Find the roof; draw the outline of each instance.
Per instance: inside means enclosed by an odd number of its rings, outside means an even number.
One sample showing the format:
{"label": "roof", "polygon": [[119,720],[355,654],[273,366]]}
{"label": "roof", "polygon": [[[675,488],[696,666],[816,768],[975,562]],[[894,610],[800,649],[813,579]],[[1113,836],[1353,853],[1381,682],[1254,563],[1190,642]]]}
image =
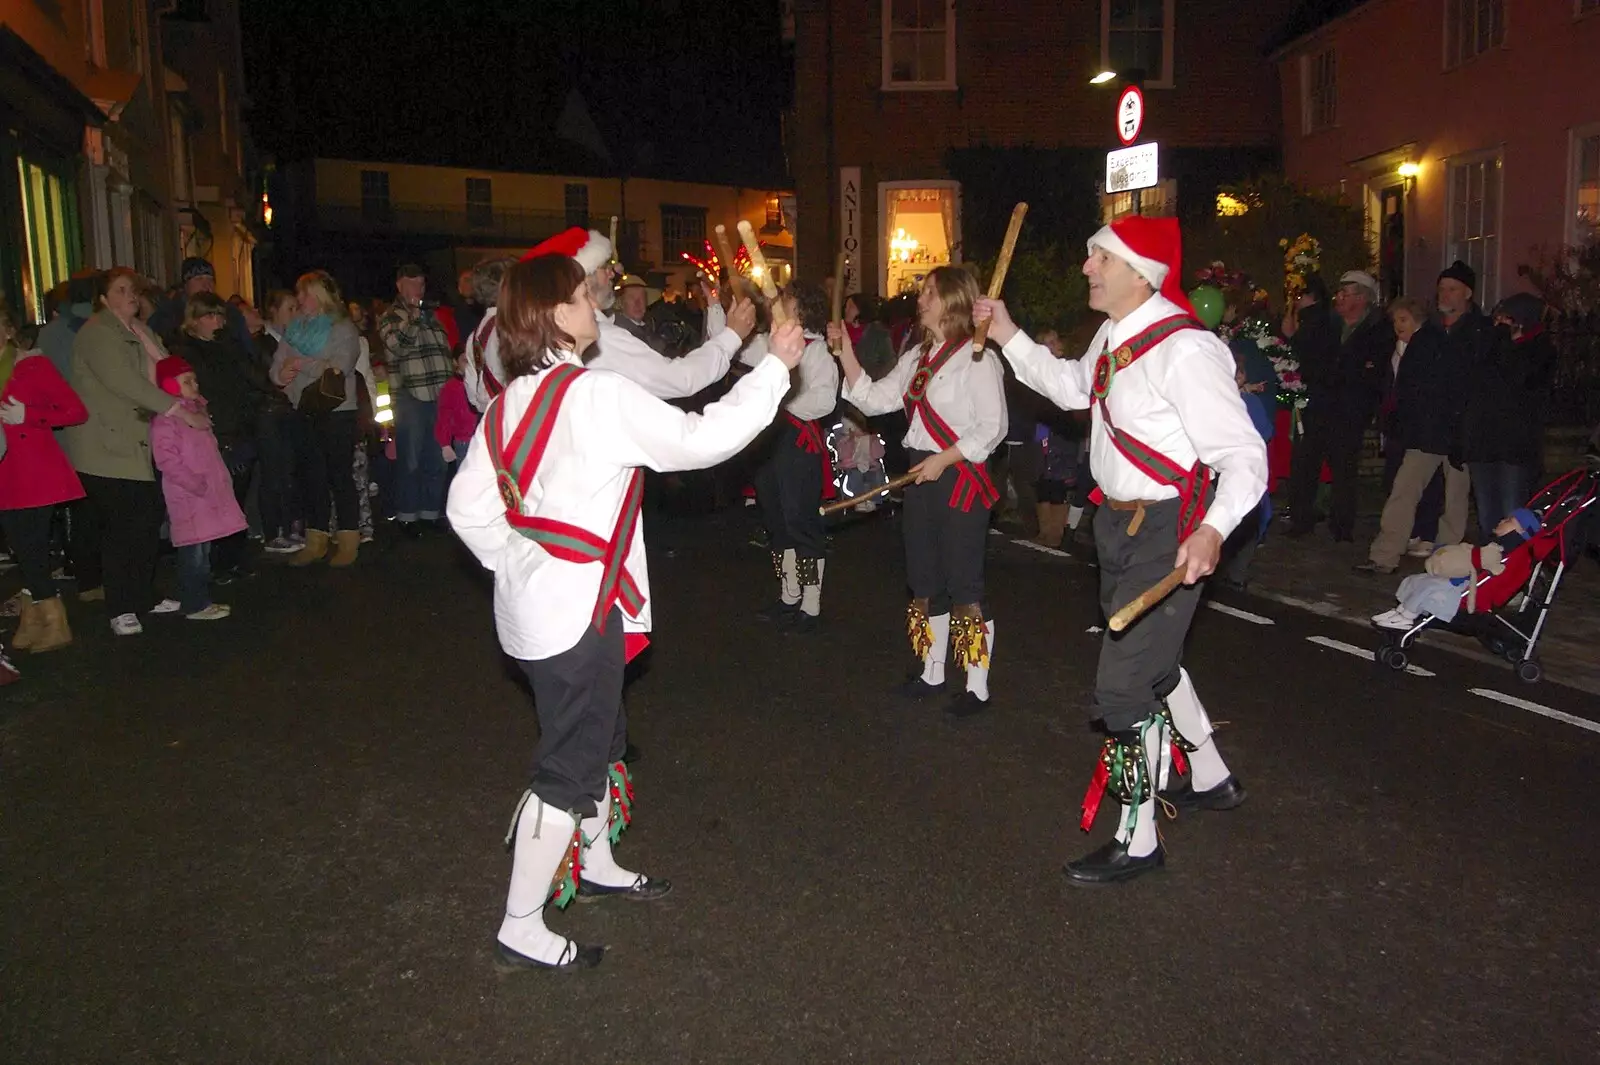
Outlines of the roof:
{"label": "roof", "polygon": [[1276,56],[1291,45],[1306,37],[1328,24],[1352,12],[1365,4],[1369,0],[1301,0],[1280,31],[1267,45],[1267,54]]}

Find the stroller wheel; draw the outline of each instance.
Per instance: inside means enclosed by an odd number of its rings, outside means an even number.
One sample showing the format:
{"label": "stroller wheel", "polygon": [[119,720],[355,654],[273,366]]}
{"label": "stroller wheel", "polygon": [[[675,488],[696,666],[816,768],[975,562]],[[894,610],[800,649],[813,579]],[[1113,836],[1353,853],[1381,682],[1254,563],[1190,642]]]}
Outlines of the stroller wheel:
{"label": "stroller wheel", "polygon": [[1405,670],[1409,663],[1406,652],[1397,647],[1390,649],[1384,661],[1385,665],[1396,672]]}
{"label": "stroller wheel", "polygon": [[1526,660],[1517,664],[1516,671],[1518,679],[1526,683],[1531,684],[1539,682],[1543,676],[1542,665],[1535,660]]}

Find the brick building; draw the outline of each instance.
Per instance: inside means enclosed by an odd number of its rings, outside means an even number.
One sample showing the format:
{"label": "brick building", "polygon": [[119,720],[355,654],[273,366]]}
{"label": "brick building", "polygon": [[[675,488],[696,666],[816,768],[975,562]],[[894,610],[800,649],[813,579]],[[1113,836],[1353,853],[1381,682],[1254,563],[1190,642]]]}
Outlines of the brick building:
{"label": "brick building", "polygon": [[[1164,182],[1144,200],[1146,214],[1211,202],[1217,183],[1275,163],[1281,125],[1276,72],[1264,52],[1293,6],[1292,0],[1268,0],[1252,5],[1248,20],[1205,0],[870,0],[791,0],[796,106],[788,121],[788,145],[800,216],[797,257],[805,270],[832,259],[846,241],[855,247],[860,269],[846,280],[850,288],[892,294],[939,262],[960,261],[963,193],[948,164],[950,151],[977,147],[1067,149],[1099,153],[1116,146],[1112,117],[1117,85],[1090,85],[1097,71],[1142,72],[1148,109],[1142,139],[1161,143]],[[1108,198],[1102,208],[1112,216],[1132,207],[1126,199]]]}
{"label": "brick building", "polygon": [[1274,55],[1282,83],[1285,173],[1297,184],[1339,192],[1365,205],[1387,291],[1429,295],[1439,270],[1458,257],[1479,271],[1479,300],[1486,304],[1521,287],[1516,270],[1536,248],[1593,240],[1600,228],[1600,101],[1589,65],[1600,52],[1600,0],[1320,0],[1297,12]]}

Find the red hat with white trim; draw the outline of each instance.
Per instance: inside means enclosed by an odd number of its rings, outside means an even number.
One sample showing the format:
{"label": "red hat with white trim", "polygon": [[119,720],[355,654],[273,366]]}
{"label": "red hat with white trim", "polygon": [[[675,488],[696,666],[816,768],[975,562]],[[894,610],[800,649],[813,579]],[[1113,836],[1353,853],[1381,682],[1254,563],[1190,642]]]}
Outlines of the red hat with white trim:
{"label": "red hat with white trim", "polygon": [[597,231],[580,227],[572,227],[539,244],[523,255],[520,260],[525,262],[538,257],[555,254],[563,255],[576,259],[586,273],[591,273],[612,260],[613,248],[608,238]]}
{"label": "red hat with white trim", "polygon": [[1087,242],[1090,251],[1097,247],[1123,260],[1165,298],[1177,305],[1184,312],[1193,315],[1194,311],[1181,287],[1181,234],[1177,219],[1131,215],[1117,220],[1099,230]]}

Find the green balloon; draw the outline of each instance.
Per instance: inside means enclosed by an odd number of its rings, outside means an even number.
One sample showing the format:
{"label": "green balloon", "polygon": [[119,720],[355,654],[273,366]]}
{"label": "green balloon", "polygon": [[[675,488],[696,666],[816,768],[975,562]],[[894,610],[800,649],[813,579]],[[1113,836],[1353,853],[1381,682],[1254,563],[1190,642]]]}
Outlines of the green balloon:
{"label": "green balloon", "polygon": [[1209,329],[1216,329],[1222,320],[1225,307],[1224,295],[1218,288],[1208,285],[1201,285],[1190,291],[1188,296],[1199,320]]}

